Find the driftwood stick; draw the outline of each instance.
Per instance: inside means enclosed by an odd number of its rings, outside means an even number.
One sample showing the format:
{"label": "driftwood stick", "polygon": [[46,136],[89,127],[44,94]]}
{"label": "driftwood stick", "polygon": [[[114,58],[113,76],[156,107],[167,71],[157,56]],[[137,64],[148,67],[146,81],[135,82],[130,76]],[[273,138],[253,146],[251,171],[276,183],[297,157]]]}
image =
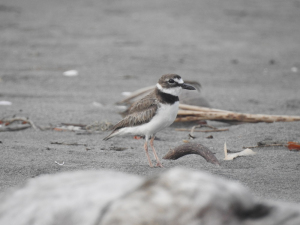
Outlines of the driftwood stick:
{"label": "driftwood stick", "polygon": [[219,161],[218,160],[210,150],[206,147],[198,143],[187,143],[174,148],[176,149],[172,149],[162,158],[165,159],[175,160],[186,155],[191,154],[197,154],[203,157],[206,161],[216,165],[220,165]]}
{"label": "driftwood stick", "polygon": [[[38,129],[32,121],[24,117],[15,117],[11,118],[1,120],[5,123],[6,123],[10,124],[16,121],[22,121],[26,123],[30,124],[30,126],[36,130],[38,130]],[[22,128],[24,129],[28,128],[27,126],[26,128]],[[16,130],[18,130],[17,128]]]}
{"label": "driftwood stick", "polygon": [[129,103],[129,102],[137,97],[141,96],[146,93],[151,91],[151,90],[155,88],[155,86],[147,86],[149,87],[142,88],[135,91],[128,97],[119,102],[116,103],[118,104]]}
{"label": "driftwood stick", "polygon": [[32,121],[28,119],[27,122],[31,125],[33,129],[38,130],[39,130]]}
{"label": "driftwood stick", "polygon": [[[227,128],[223,128],[225,129],[217,129],[203,130],[196,130],[196,129],[192,132],[219,132],[226,131],[230,130]],[[174,130],[179,131],[191,131],[190,129],[182,128],[177,128]]]}
{"label": "driftwood stick", "polygon": [[176,117],[175,122],[190,122],[203,120],[204,119],[197,117],[199,116],[183,116],[185,117],[179,116],[177,114],[177,119]]}
{"label": "driftwood stick", "polygon": [[0,127],[0,132],[11,131],[17,131],[26,129],[32,126],[29,124],[19,124],[21,125],[16,125],[8,126]]}
{"label": "driftwood stick", "polygon": [[85,127],[88,125],[83,124],[73,123],[61,123],[62,125],[67,126],[76,126],[81,127]]}
{"label": "driftwood stick", "polygon": [[277,115],[255,114],[240,113],[230,112],[217,112],[213,111],[209,112],[194,111],[188,110],[179,110],[178,112],[178,116],[192,116],[194,120],[196,116],[197,118],[198,116],[198,120],[233,120],[238,121],[255,123],[258,122],[270,122],[268,123],[277,122],[285,122],[300,121],[300,116],[295,116]]}
{"label": "driftwood stick", "polygon": [[283,144],[269,144],[261,145],[253,146],[245,147],[244,145],[243,149],[252,148],[257,148],[266,147],[281,146],[287,146],[287,142],[286,144],[281,143]]}
{"label": "driftwood stick", "polygon": [[[205,124],[198,124],[200,125],[196,125],[191,128],[189,135],[189,137],[193,139],[195,138],[194,133],[195,132],[214,132],[227,131],[230,129],[219,129],[215,127]],[[208,127],[213,129],[210,130],[196,130],[196,128],[200,128],[203,127]],[[188,131],[188,129],[185,129],[181,128],[181,130]],[[177,130],[179,130],[178,128]]]}
{"label": "driftwood stick", "polygon": [[204,107],[191,105],[185,104],[179,104],[179,109],[186,110],[198,111],[207,112],[229,112],[231,111],[217,109]]}

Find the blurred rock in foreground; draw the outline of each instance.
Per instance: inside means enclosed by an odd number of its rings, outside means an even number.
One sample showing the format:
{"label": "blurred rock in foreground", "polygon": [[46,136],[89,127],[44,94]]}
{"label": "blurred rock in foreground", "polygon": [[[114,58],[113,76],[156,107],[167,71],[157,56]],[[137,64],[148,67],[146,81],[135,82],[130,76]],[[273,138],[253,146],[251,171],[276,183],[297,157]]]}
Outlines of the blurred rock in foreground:
{"label": "blurred rock in foreground", "polygon": [[294,204],[261,201],[257,202],[247,189],[238,183],[222,179],[206,173],[178,168],[174,168],[157,176],[147,179],[133,175],[110,171],[86,171],[68,172],[51,175],[45,175],[29,180],[24,187],[4,193],[0,200],[0,224],[12,225],[52,225],[56,224],[71,225],[83,224],[88,225],[104,225],[125,224],[132,225],[139,224],[190,225],[203,224],[207,225],[230,224],[260,225],[273,224],[300,224],[300,205]]}

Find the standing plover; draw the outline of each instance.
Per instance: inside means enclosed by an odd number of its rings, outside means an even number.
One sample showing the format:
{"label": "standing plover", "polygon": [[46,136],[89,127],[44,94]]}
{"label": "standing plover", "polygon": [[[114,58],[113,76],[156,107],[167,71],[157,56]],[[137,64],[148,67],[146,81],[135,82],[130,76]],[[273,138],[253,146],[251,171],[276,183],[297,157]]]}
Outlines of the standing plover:
{"label": "standing plover", "polygon": [[150,138],[150,145],[157,163],[156,166],[163,167],[156,153],[153,143],[156,133],[169,126],[173,123],[177,115],[179,104],[179,100],[178,96],[182,89],[195,90],[193,86],[184,83],[180,76],[175,74],[166,74],[161,77],[158,82],[154,91],[132,105],[128,115],[114,126],[112,132],[102,140],[107,140],[115,136],[124,135],[145,135],[145,142],[144,147],[149,164],[150,167],[153,167],[148,151],[148,142]]}

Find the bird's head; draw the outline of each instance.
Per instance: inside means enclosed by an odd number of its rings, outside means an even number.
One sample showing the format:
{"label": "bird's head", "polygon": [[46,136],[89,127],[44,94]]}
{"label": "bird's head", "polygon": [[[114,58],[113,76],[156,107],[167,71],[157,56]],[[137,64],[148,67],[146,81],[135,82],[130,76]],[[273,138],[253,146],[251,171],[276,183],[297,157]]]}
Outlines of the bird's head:
{"label": "bird's head", "polygon": [[182,89],[192,90],[196,90],[194,87],[188,84],[184,83],[184,82],[180,76],[176,74],[166,74],[161,77],[156,85],[159,90],[165,93],[177,96],[179,95]]}

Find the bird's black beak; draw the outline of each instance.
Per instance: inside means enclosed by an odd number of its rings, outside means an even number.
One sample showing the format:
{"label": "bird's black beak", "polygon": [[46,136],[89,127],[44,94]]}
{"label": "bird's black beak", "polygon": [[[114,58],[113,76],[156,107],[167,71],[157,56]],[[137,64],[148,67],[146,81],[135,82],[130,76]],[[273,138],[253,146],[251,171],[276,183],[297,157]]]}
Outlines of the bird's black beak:
{"label": "bird's black beak", "polygon": [[182,83],[181,86],[183,89],[192,90],[196,90],[195,87],[192,86],[185,83]]}

